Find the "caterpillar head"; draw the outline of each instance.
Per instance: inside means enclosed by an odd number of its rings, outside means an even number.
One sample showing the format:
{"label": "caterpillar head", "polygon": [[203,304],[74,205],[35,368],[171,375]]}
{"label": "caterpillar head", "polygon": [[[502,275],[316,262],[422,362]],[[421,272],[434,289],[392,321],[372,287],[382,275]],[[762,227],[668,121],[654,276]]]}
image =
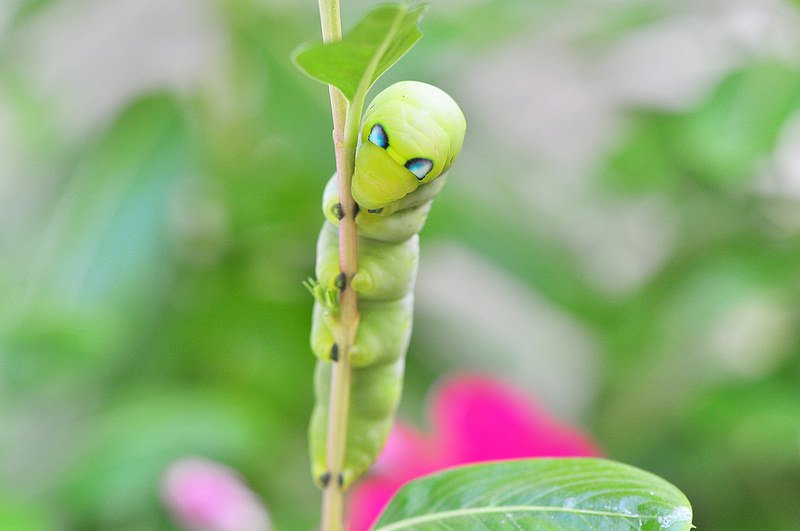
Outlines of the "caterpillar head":
{"label": "caterpillar head", "polygon": [[433,181],[448,169],[462,148],[466,127],[465,118],[455,101],[441,89],[421,82],[407,81],[394,84],[377,95],[367,109],[362,126],[360,147],[357,156],[351,191],[356,202],[363,208],[378,209],[402,198],[423,184]]}

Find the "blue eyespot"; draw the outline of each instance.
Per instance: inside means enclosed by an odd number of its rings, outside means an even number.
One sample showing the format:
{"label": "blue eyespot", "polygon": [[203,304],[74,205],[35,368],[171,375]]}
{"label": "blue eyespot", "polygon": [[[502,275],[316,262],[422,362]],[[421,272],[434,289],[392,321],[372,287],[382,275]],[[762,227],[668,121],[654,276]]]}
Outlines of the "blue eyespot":
{"label": "blue eyespot", "polygon": [[433,163],[430,159],[420,158],[414,158],[406,161],[405,167],[411,171],[420,181],[431,171],[433,167]]}
{"label": "blue eyespot", "polygon": [[371,130],[369,135],[368,140],[379,147],[386,149],[389,145],[389,141],[385,131],[380,124],[375,124]]}

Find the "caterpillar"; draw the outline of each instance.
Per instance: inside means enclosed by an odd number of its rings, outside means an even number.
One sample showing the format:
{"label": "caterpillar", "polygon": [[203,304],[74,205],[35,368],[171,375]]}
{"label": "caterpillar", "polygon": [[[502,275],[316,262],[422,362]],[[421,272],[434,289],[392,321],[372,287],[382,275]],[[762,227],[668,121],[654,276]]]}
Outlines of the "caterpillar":
{"label": "caterpillar", "polygon": [[[355,218],[358,229],[358,271],[350,282],[358,296],[361,318],[350,354],[352,368],[350,401],[344,471],[340,481],[345,489],[368,470],[381,451],[391,428],[401,394],[405,359],[411,334],[413,315],[413,293],[419,258],[419,233],[426,221],[433,200],[445,183],[446,173],[461,149],[466,131],[466,121],[457,103],[441,89],[421,82],[407,81],[394,84],[377,95],[364,112],[351,190],[359,208]],[[312,317],[311,348],[318,359],[315,372],[315,404],[309,428],[312,475],[322,487],[331,479],[326,470],[326,439],[329,391],[332,364],[337,361],[338,351],[333,332],[336,316],[336,297],[342,281],[339,273],[338,224],[342,216],[335,173],[328,182],[323,195],[323,212],[326,219],[320,232],[317,245],[316,280],[309,287],[316,298]]]}

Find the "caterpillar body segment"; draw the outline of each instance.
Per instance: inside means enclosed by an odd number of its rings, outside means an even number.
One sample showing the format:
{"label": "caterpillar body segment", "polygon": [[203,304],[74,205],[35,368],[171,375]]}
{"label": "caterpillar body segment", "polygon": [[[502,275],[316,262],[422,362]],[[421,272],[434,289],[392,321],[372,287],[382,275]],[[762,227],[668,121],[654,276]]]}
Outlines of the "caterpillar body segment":
{"label": "caterpillar body segment", "polygon": [[[365,209],[359,209],[356,215],[356,221],[359,236],[391,243],[399,243],[420,232],[424,225],[431,207],[431,198],[437,194],[430,195],[431,190],[424,190],[424,186],[409,194],[403,201],[398,201],[378,212],[371,212]],[[339,222],[338,214],[340,208],[337,186],[337,178],[335,173],[329,180],[325,188],[323,199],[323,211],[327,220],[334,226],[338,226]],[[436,193],[440,190],[444,183],[444,176],[436,182]],[[390,207],[402,207],[398,211]]]}
{"label": "caterpillar body segment", "polygon": [[[385,301],[399,299],[412,292],[415,281],[419,256],[419,237],[415,234],[403,242],[388,242],[360,237],[358,243],[358,255],[359,265],[358,272],[352,277],[352,285],[361,300],[370,301]],[[337,287],[339,272],[338,229],[326,221],[318,237],[316,274],[318,283],[324,287],[332,289]]]}
{"label": "caterpillar body segment", "polygon": [[[380,301],[364,302],[360,304],[362,315],[355,342],[350,351],[350,364],[356,368],[393,362],[402,357],[407,350],[411,334],[413,310],[413,294],[409,294],[401,299],[390,301]],[[324,361],[332,361],[331,354],[334,350],[335,339],[332,330],[332,325],[324,307],[319,303],[315,303],[312,324],[311,342],[312,350],[318,359]]]}
{"label": "caterpillar body segment", "polygon": [[[394,414],[401,397],[405,359],[403,357],[393,362],[352,370],[351,391],[343,481],[343,488],[347,488],[359,477],[370,468],[381,451],[394,421]],[[327,470],[326,455],[326,437],[328,417],[328,403],[319,399],[329,395],[332,363],[318,361],[315,372],[315,390],[317,397],[310,424],[310,444],[313,476],[319,487],[324,487],[320,479]]]}
{"label": "caterpillar body segment", "polygon": [[[358,269],[350,284],[357,294],[361,319],[348,357],[352,369],[346,452],[342,483],[345,489],[368,470],[381,451],[391,428],[402,390],[403,373],[413,320],[413,292],[419,261],[419,234],[425,223],[433,200],[444,185],[446,172],[463,145],[466,122],[456,103],[440,89],[420,82],[400,82],[381,92],[368,107],[364,117],[351,190],[359,207],[355,219],[358,229]],[[338,360],[336,304],[330,295],[343,287],[339,267],[338,224],[343,215],[334,174],[325,187],[322,208],[326,219],[319,235],[317,250],[315,303],[312,322],[311,347],[318,360],[315,375],[316,402],[309,429],[312,470],[315,481],[323,488],[329,479],[326,451],[328,405],[332,365]]]}

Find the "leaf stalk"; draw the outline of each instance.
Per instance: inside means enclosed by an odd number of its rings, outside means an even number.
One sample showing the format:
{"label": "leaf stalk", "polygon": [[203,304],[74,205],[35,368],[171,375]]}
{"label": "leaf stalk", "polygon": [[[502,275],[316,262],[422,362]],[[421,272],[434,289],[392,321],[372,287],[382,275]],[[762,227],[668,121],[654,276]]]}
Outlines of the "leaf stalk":
{"label": "leaf stalk", "polygon": [[[338,190],[343,216],[339,224],[339,253],[340,271],[345,274],[347,281],[340,295],[340,318],[334,334],[338,349],[338,361],[332,366],[326,448],[327,466],[330,478],[323,491],[321,523],[321,531],[340,531],[344,529],[344,490],[340,478],[343,473],[345,458],[351,383],[350,349],[354,341],[359,321],[357,296],[350,282],[357,270],[357,229],[355,221],[355,203],[350,190],[351,181],[354,168],[360,116],[363,105],[363,97],[350,108],[344,95],[333,86],[329,86],[333,125],[333,140],[338,180]],[[342,30],[339,0],[319,0],[319,9],[324,43],[336,41],[342,39]]]}

